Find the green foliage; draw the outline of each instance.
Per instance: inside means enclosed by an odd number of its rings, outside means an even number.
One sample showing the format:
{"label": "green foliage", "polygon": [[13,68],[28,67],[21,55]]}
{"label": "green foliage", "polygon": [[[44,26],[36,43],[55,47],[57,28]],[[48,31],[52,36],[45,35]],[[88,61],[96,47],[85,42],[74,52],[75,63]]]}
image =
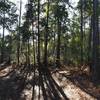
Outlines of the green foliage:
{"label": "green foliage", "polygon": [[[17,11],[16,5],[14,3],[10,2],[10,1],[6,0],[5,1],[3,0],[3,1],[0,1],[0,26],[3,26],[3,23],[5,28],[8,29],[9,31],[11,31],[15,29],[15,27],[13,25],[15,25],[17,21],[17,17],[19,16],[16,14],[16,11]],[[4,17],[4,14],[5,14],[5,17]],[[13,27],[13,28],[12,28]],[[14,28],[14,29],[13,28]]]}
{"label": "green foliage", "polygon": [[[88,17],[92,15],[93,13],[93,8],[92,10],[93,6],[93,1],[91,0],[86,0],[88,1],[84,0],[83,1],[82,3],[83,5],[84,12],[87,18],[88,15]],[[81,4],[79,0],[77,8],[80,9]]]}
{"label": "green foliage", "polygon": [[29,31],[29,27],[30,23],[27,21],[25,21],[23,25],[20,29],[21,29],[22,38],[23,42],[27,41],[30,37],[31,36],[31,32]]}
{"label": "green foliage", "polygon": [[[45,1],[43,2],[40,0],[40,8],[39,25],[38,24],[38,0],[29,0],[29,4],[26,5],[26,13],[22,16],[24,21],[21,22],[23,22],[21,27],[17,27],[16,31],[18,32],[16,33],[20,33],[21,52],[24,52],[24,56],[26,56],[28,52],[28,49],[30,49],[30,54],[34,56],[33,53],[35,50],[35,59],[36,59],[38,52],[37,54],[38,46],[38,26],[39,26],[40,40],[40,44],[41,58],[43,62],[44,55],[45,45],[44,47],[45,41],[45,34],[49,35],[48,36],[47,42],[48,42],[47,46],[48,50],[47,56],[49,60],[53,60],[55,63],[57,51],[56,53],[57,45],[57,34],[59,34],[58,29],[58,18],[61,25],[60,28],[62,29],[60,30],[61,36],[60,35],[61,43],[60,48],[61,58],[62,62],[71,62],[77,65],[78,64],[80,64],[81,52],[80,54],[81,50],[80,45],[82,44],[80,28],[80,7],[81,9],[80,0],[78,3],[76,8],[74,10],[73,8],[70,1],[68,0],[50,0],[49,3],[49,9],[48,8],[48,1]],[[83,19],[84,35],[83,48],[84,62],[87,62],[88,60],[88,45],[90,27],[89,26],[90,17],[92,16],[93,12],[93,7],[92,0],[84,0],[83,5]],[[12,25],[16,24],[17,20],[16,10],[17,10],[15,5],[7,0],[6,0],[5,4],[2,0],[0,3],[0,26],[2,26],[5,21],[5,24],[6,29],[12,30]],[[15,34],[12,35],[12,44],[17,44],[18,40],[18,37],[15,32]],[[17,47],[14,45],[13,47],[12,45],[12,51],[15,55]],[[8,43],[6,42],[10,42],[8,38],[6,36],[7,41],[5,41],[5,45]],[[3,17],[4,11],[6,15],[5,20],[4,19]],[[47,17],[48,11],[49,11],[48,22],[47,24]],[[10,48],[10,44],[5,48]],[[70,13],[75,12],[74,14],[72,14]],[[77,15],[76,12],[76,10],[77,11]],[[47,30],[48,27],[48,32]],[[15,49],[15,53],[14,51]]]}

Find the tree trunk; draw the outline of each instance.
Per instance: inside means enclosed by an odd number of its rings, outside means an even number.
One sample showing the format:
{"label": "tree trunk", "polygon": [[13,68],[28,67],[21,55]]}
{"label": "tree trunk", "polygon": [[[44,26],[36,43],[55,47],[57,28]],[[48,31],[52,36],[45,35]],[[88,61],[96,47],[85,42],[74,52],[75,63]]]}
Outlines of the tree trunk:
{"label": "tree trunk", "polygon": [[19,26],[18,24],[19,28],[18,35],[18,39],[17,52],[17,62],[19,66],[20,61],[19,57],[20,59],[20,31],[21,21],[21,17],[22,5],[22,0],[20,0],[20,9],[19,22]]}
{"label": "tree trunk", "polygon": [[93,51],[92,55],[93,65],[92,63],[93,69],[92,67],[93,72],[93,76],[92,77],[94,82],[97,82],[99,80],[100,82],[100,67],[99,54],[99,33],[98,20],[98,2],[99,4],[98,0],[93,0]]}
{"label": "tree trunk", "polygon": [[[5,62],[4,61],[4,44],[5,32],[5,21],[3,24],[3,33],[2,42],[1,55],[1,63]],[[5,16],[4,14],[4,18],[5,20]]]}
{"label": "tree trunk", "polygon": [[26,64],[30,65],[30,42],[29,44],[30,39],[29,38],[27,42],[28,44],[27,43],[28,49],[28,53],[27,51],[28,55],[28,63]]}
{"label": "tree trunk", "polygon": [[91,44],[92,40],[93,27],[93,22],[92,24],[93,20],[93,16],[91,16],[90,19],[90,28],[88,41],[88,55],[87,53],[88,57],[88,63],[90,67],[92,62],[91,60],[91,56],[92,48],[92,42]]}
{"label": "tree trunk", "polygon": [[81,63],[83,66],[83,0],[81,0],[81,24],[80,28],[81,34]]}
{"label": "tree trunk", "polygon": [[49,13],[49,0],[48,0],[47,5],[47,17],[46,28],[45,37],[44,35],[45,42],[43,43],[45,43],[44,56],[44,64],[46,68],[47,66],[48,61],[47,58],[48,60],[47,55],[48,55],[47,52],[48,39],[48,33],[49,35],[48,26]]}
{"label": "tree trunk", "polygon": [[58,37],[57,44],[57,54],[56,63],[57,67],[60,67],[60,52],[61,40],[60,41],[61,33],[61,23],[59,18],[57,18],[58,30],[57,39]]}
{"label": "tree trunk", "polygon": [[38,0],[38,52],[37,59],[39,67],[40,65],[40,26],[39,28],[40,22],[39,23],[40,17],[40,0]]}
{"label": "tree trunk", "polygon": [[35,57],[36,55],[35,52],[36,54],[35,49],[36,49],[35,47],[34,34],[33,26],[34,28],[33,24],[32,22],[32,28],[33,40],[33,57],[34,61],[33,61],[35,66],[36,62]]}
{"label": "tree trunk", "polygon": [[[1,54],[1,63],[5,62],[4,61],[4,44],[5,32],[5,11],[4,11],[3,15],[4,19],[3,21],[3,25],[2,29],[3,27],[3,32],[2,41]],[[4,0],[4,4],[5,4],[5,0]]]}

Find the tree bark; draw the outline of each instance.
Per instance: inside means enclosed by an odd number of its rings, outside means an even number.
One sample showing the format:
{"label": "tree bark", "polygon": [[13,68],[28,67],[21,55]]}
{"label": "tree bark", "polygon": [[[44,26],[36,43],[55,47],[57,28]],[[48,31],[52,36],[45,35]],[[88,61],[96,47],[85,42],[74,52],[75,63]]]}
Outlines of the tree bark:
{"label": "tree bark", "polygon": [[19,28],[18,35],[18,39],[17,52],[17,62],[19,66],[20,60],[20,30],[21,22],[21,18],[22,6],[22,0],[20,0],[20,9],[19,22],[19,26],[18,24]]}
{"label": "tree bark", "polygon": [[81,34],[81,63],[83,66],[83,0],[81,0],[81,24],[80,28]]}
{"label": "tree bark", "polygon": [[[3,21],[3,25],[2,29],[3,27],[3,32],[2,41],[1,54],[1,63],[5,62],[4,61],[4,44],[5,32],[5,9],[3,15],[4,19]],[[5,0],[4,0],[4,4],[5,4]]]}
{"label": "tree bark", "polygon": [[93,49],[92,58],[93,62],[92,60],[93,64],[92,63],[93,69],[92,67],[93,71],[93,81],[96,82],[99,80],[100,82],[100,67],[99,54],[99,29],[98,25],[99,27],[98,22],[98,2],[99,4],[98,0],[93,0]]}
{"label": "tree bark", "polygon": [[45,43],[44,56],[44,64],[46,68],[47,66],[48,62],[47,58],[48,59],[47,55],[48,56],[47,52],[48,50],[47,51],[48,40],[48,36],[49,32],[48,27],[49,13],[49,0],[48,0],[47,5],[47,17],[46,21],[47,19],[46,24],[46,30],[44,38],[45,38]]}
{"label": "tree bark", "polygon": [[56,63],[57,67],[60,67],[60,51],[61,41],[61,37],[60,39],[61,35],[61,23],[59,18],[57,18],[58,30],[57,36],[58,40],[57,41],[57,54]]}
{"label": "tree bark", "polygon": [[40,22],[39,23],[40,17],[40,0],[38,0],[38,52],[37,59],[39,67],[40,65],[40,26],[39,28]]}

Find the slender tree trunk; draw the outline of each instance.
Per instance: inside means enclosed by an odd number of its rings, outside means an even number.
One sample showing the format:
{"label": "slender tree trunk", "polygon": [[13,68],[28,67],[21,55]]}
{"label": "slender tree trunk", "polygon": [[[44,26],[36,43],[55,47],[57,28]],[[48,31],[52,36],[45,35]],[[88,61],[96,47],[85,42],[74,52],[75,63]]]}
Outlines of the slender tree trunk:
{"label": "slender tree trunk", "polygon": [[92,63],[93,67],[93,78],[94,82],[97,82],[98,79],[100,82],[100,67],[99,54],[99,33],[98,20],[98,2],[99,4],[98,0],[93,0],[93,55],[92,60],[93,58],[93,65]]}
{"label": "slender tree trunk", "polygon": [[[3,21],[3,25],[2,29],[3,27],[3,32],[2,41],[1,54],[1,64],[4,60],[4,44],[5,32],[5,11],[4,11],[3,15],[4,19]],[[4,4],[5,2],[5,0],[4,0]]]}
{"label": "slender tree trunk", "polygon": [[91,58],[92,46],[91,41],[92,43],[92,36],[93,26],[93,22],[92,24],[93,20],[93,16],[91,16],[90,19],[90,29],[89,33],[88,46],[88,55],[87,53],[88,57],[88,62],[91,67],[92,60],[91,62]]}
{"label": "slender tree trunk", "polygon": [[49,13],[49,0],[48,0],[47,5],[47,17],[46,28],[45,37],[44,35],[45,39],[45,44],[44,57],[44,64],[46,68],[47,66],[48,61],[47,58],[48,60],[47,55],[48,55],[47,52],[48,39],[48,33],[49,35],[48,26]]}
{"label": "slender tree trunk", "polygon": [[40,26],[39,28],[40,22],[39,23],[40,17],[40,0],[38,0],[38,53],[37,58],[39,66],[40,66]]}
{"label": "slender tree trunk", "polygon": [[55,37],[56,35],[54,31],[54,42],[53,49],[54,59],[54,63],[56,62],[55,58],[56,60],[56,52],[55,54],[56,50],[56,41]]}
{"label": "slender tree trunk", "polygon": [[57,67],[60,67],[60,52],[61,40],[60,41],[61,33],[61,23],[59,18],[57,18],[58,30],[57,39],[58,37],[57,44],[57,54],[56,63]]}
{"label": "slender tree trunk", "polygon": [[83,66],[83,0],[81,0],[81,25],[80,29],[81,33],[81,63]]}
{"label": "slender tree trunk", "polygon": [[[3,32],[2,43],[1,56],[1,63],[5,62],[4,61],[4,44],[5,32],[5,21],[3,24]],[[5,20],[5,16],[4,14],[4,18]]]}
{"label": "slender tree trunk", "polygon": [[18,35],[18,40],[17,53],[17,62],[19,66],[20,61],[19,57],[20,59],[20,31],[21,21],[21,17],[22,5],[22,0],[20,0],[20,9],[19,22],[19,26],[18,24],[19,28]]}
{"label": "slender tree trunk", "polygon": [[33,61],[35,66],[36,62],[35,57],[36,55],[35,52],[36,54],[35,49],[36,49],[35,46],[35,40],[34,42],[35,38],[34,39],[35,36],[33,28],[34,27],[33,24],[33,20],[32,23],[32,29],[33,41],[33,57],[34,61]]}
{"label": "slender tree trunk", "polygon": [[27,51],[28,55],[28,65],[30,65],[30,42],[29,44],[30,39],[28,39],[28,46],[27,44],[28,48],[28,53]]}

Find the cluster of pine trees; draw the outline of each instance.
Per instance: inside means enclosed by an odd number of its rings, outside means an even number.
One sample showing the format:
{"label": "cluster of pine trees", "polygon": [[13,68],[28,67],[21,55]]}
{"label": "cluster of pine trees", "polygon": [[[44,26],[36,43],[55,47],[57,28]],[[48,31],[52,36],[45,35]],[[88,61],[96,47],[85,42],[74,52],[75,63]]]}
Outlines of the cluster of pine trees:
{"label": "cluster of pine trees", "polygon": [[[100,17],[99,8],[100,4],[99,0],[77,0],[77,6],[73,8],[73,4],[69,1],[71,0],[28,0],[28,2],[26,5],[26,12],[23,16],[22,13],[22,0],[20,0],[20,6],[21,7],[17,8],[16,5],[8,0],[4,0],[0,1],[0,30],[2,30],[0,34],[0,61],[1,63],[8,60],[9,62],[14,61],[18,64],[26,62],[26,64],[31,64],[32,62],[35,66],[37,63],[40,67],[41,63],[47,68],[48,64],[52,64],[57,67],[61,67],[61,64],[65,64],[69,65],[69,64],[78,66],[80,63],[80,65],[87,64],[89,65],[93,74],[93,80],[97,80],[100,79],[100,42],[99,21],[99,15]],[[9,30],[9,35],[5,35],[5,30]],[[16,13],[18,8],[19,9],[19,14]]]}

